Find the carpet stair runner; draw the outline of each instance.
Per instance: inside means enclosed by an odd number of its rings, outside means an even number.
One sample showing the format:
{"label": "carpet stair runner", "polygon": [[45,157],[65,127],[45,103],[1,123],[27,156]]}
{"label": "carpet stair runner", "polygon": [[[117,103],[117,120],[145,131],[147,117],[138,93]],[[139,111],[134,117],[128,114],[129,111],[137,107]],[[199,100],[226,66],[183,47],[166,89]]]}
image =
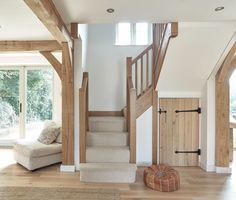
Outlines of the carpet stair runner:
{"label": "carpet stair runner", "polygon": [[101,182],[124,183],[130,183],[135,182],[135,179],[137,167],[136,164],[129,164],[130,156],[130,152],[128,144],[128,135],[126,123],[126,119],[123,117],[89,117],[89,132],[87,132],[86,145],[86,163],[80,164],[80,180],[84,182]]}

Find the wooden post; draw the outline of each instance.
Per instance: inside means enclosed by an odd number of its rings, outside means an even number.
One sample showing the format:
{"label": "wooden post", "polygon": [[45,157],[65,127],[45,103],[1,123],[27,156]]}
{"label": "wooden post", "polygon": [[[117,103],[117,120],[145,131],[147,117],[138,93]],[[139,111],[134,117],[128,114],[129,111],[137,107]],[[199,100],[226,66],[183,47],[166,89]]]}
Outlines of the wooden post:
{"label": "wooden post", "polygon": [[130,95],[130,104],[129,102],[130,111],[129,116],[130,114],[130,124],[129,129],[130,139],[130,163],[136,163],[136,90],[134,89],[130,89],[129,93]]}
{"label": "wooden post", "polygon": [[67,42],[63,42],[62,45],[62,67],[63,65],[62,72],[62,164],[65,165],[74,165],[74,81],[73,68],[70,56],[70,52],[69,47]]}
{"label": "wooden post", "polygon": [[79,111],[80,123],[80,133],[79,137],[80,145],[80,163],[85,163],[86,161],[86,131],[87,127],[85,126],[86,124],[86,106],[85,108],[86,102],[86,90],[83,89],[85,88],[80,88],[79,93],[79,105],[80,113]]}
{"label": "wooden post", "polygon": [[157,155],[158,151],[157,149],[158,147],[157,148],[158,141],[157,132],[158,128],[157,117],[157,111],[158,107],[157,104],[158,98],[158,94],[154,87],[153,89],[152,100],[153,101],[152,104],[152,162],[153,164],[157,164]]}
{"label": "wooden post", "polygon": [[218,82],[218,76],[217,74],[216,81],[216,139],[215,148],[216,150],[215,159],[216,166],[221,167],[229,167],[229,137],[230,131],[229,126],[230,128],[229,115],[229,83],[228,79],[222,82]]}
{"label": "wooden post", "polygon": [[88,72],[84,72],[83,75],[82,87],[79,90],[79,115],[80,121],[79,119],[80,128],[80,132],[79,136],[80,140],[79,139],[80,147],[80,163],[86,163],[86,134],[88,130],[88,104],[89,106],[88,97]]}
{"label": "wooden post", "polygon": [[230,128],[229,144],[229,161],[231,162],[235,161],[233,160],[234,154],[234,146],[233,142],[234,142],[233,138],[233,134],[234,130],[233,128]]}

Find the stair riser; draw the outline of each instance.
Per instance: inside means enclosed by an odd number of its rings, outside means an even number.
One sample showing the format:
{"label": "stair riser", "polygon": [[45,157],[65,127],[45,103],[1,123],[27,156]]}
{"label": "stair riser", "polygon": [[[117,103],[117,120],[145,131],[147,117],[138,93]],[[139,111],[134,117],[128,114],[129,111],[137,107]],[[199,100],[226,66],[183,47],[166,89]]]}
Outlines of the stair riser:
{"label": "stair riser", "polygon": [[105,183],[103,182],[110,183],[133,183],[135,182],[136,170],[134,171],[119,171],[105,170],[107,171],[99,170],[95,170],[91,171],[81,170],[80,173],[80,181],[83,182],[100,182]]}
{"label": "stair riser", "polygon": [[128,146],[128,134],[126,133],[114,133],[116,134],[110,133],[105,134],[103,133],[94,133],[88,132],[87,135],[86,142],[87,146],[115,146],[113,147],[122,146]]}
{"label": "stair riser", "polygon": [[87,148],[86,151],[86,162],[89,163],[129,163],[130,157],[130,151],[127,149],[104,149],[94,148],[96,149],[91,148]]}
{"label": "stair riser", "polygon": [[89,131],[94,132],[123,132],[127,131],[126,123],[125,120],[121,120],[117,121],[89,121]]}

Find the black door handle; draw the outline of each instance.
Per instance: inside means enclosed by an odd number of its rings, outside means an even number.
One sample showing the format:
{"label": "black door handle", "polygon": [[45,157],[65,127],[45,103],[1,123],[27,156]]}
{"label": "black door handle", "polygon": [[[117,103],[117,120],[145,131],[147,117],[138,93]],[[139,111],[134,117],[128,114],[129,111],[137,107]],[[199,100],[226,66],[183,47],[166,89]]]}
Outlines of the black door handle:
{"label": "black door handle", "polygon": [[161,107],[158,112],[159,114],[166,113],[168,112],[166,110],[162,110]]}
{"label": "black door handle", "polygon": [[20,103],[20,113],[22,113],[22,103]]}

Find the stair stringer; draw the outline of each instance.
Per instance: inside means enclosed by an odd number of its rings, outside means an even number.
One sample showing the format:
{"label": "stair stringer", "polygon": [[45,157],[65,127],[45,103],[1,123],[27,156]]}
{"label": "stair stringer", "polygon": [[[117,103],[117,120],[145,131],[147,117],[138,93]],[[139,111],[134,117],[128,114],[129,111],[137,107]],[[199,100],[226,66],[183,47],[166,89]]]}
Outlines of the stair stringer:
{"label": "stair stringer", "polygon": [[142,95],[137,98],[136,103],[136,118],[138,118],[140,116],[153,105],[153,87],[149,87],[149,89],[145,91],[146,92],[142,94]]}

